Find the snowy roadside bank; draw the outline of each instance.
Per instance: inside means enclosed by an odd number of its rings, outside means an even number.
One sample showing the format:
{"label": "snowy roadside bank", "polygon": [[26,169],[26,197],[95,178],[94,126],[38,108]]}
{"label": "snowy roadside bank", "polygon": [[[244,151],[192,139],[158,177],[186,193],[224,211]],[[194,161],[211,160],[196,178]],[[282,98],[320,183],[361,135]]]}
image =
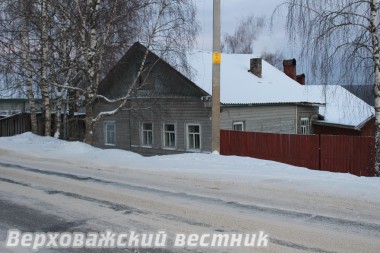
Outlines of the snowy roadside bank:
{"label": "snowy roadside bank", "polygon": [[231,157],[209,154],[187,154],[164,156],[144,157],[131,152],[119,150],[103,150],[78,142],[67,142],[48,137],[37,136],[30,133],[26,133],[18,136],[0,138],[0,149],[12,151],[31,156],[42,160],[48,158],[69,160],[79,164],[85,164],[89,167],[106,168],[111,168],[147,171],[158,174],[179,175],[216,181],[262,185],[272,185],[278,188],[290,189],[312,193],[316,192],[323,194],[353,198],[367,199],[373,201],[380,201],[380,178],[370,178],[358,177],[348,174],[315,171],[270,161],[241,157]]}

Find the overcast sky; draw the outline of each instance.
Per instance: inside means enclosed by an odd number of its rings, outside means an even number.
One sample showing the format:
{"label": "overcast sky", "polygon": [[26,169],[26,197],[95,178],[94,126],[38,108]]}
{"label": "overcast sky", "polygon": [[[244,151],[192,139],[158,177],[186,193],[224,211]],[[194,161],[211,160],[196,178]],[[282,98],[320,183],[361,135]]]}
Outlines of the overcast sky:
{"label": "overcast sky", "polygon": [[[277,6],[284,2],[284,0],[221,0],[222,6],[222,35],[226,33],[233,33],[234,29],[238,24],[241,18],[251,15],[258,16],[266,16],[269,20],[273,12]],[[259,42],[254,49],[254,53],[258,55],[264,51],[269,52],[275,52],[278,48],[283,52],[286,57],[294,57],[294,53],[291,47],[287,46],[284,22],[286,13],[286,9],[283,8],[279,15],[276,15],[276,23],[274,24],[273,31],[265,30],[259,38]],[[198,15],[202,30],[198,39],[198,49],[210,51],[212,50],[212,27],[213,5],[213,0],[195,0],[198,10]]]}

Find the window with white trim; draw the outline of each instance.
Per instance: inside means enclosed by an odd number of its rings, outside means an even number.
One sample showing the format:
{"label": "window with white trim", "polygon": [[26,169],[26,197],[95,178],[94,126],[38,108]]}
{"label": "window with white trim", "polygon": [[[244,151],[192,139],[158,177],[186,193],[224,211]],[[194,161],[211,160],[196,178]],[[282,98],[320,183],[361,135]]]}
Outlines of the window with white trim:
{"label": "window with white trim", "polygon": [[104,121],[104,141],[105,145],[115,146],[116,144],[116,126],[115,122],[110,121],[106,121],[105,123]]}
{"label": "window with white trim", "polygon": [[199,124],[188,124],[187,127],[187,148],[188,150],[199,151],[201,150],[201,128]]}
{"label": "window with white trim", "polygon": [[236,131],[245,131],[245,125],[243,121],[236,121],[238,122],[233,122],[233,130]]}
{"label": "window with white trim", "polygon": [[175,124],[169,123],[168,124],[164,124],[163,129],[163,130],[164,148],[168,148],[175,149],[176,147],[176,133]]}
{"label": "window with white trim", "polygon": [[310,123],[309,118],[301,118],[301,134],[305,135],[310,134]]}
{"label": "window with white trim", "polygon": [[151,123],[143,123],[142,126],[142,145],[148,147],[152,147],[153,143],[153,124]]}

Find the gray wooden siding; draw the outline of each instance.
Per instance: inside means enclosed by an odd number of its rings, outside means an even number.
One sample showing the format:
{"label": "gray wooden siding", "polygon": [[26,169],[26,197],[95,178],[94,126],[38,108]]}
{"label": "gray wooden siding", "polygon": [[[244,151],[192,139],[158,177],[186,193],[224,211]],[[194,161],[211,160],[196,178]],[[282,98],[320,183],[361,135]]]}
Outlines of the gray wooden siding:
{"label": "gray wooden siding", "polygon": [[[117,148],[126,150],[130,150],[130,139],[129,116],[129,111],[120,111],[117,115],[105,117],[100,121],[95,124],[94,129],[94,146],[104,148]],[[108,121],[115,121],[116,129],[116,146],[111,146],[105,145],[104,140],[104,122]],[[105,104],[97,104],[95,112],[98,113],[104,111],[110,111],[115,109],[115,105]]]}
{"label": "gray wooden siding", "polygon": [[297,133],[300,133],[300,126],[299,122],[301,117],[309,117],[319,111],[318,108],[314,107],[290,105],[258,105],[256,106],[237,106],[223,107],[221,115],[221,129],[232,130],[233,128],[233,122],[243,121],[245,124],[245,131],[274,133],[291,134],[295,134],[297,129]]}
{"label": "gray wooden siding", "polygon": [[[146,98],[144,99],[135,99],[128,105],[127,109],[122,111],[116,115],[105,117],[102,121],[97,123],[94,130],[94,145],[98,147],[107,148],[117,148],[136,151],[139,153],[146,155],[169,154],[181,152],[187,152],[186,124],[201,124],[201,152],[211,152],[211,108],[205,107],[200,98]],[[165,149],[163,146],[163,123],[174,123],[176,126],[176,150]],[[104,143],[103,121],[116,121],[116,146],[105,146]],[[144,123],[153,123],[153,146],[150,148],[142,146],[141,140],[142,130],[141,126]],[[99,104],[97,107],[97,112],[104,110],[112,110],[113,106],[109,105]]]}
{"label": "gray wooden siding", "polygon": [[[11,114],[21,112],[26,112],[30,110],[29,105],[29,101],[26,99],[0,99],[0,114]],[[39,113],[40,109],[40,104],[39,100],[36,101],[36,109]]]}
{"label": "gray wooden siding", "polygon": [[301,118],[309,118],[310,122],[310,134],[314,133],[313,130],[312,124],[311,123],[312,119],[314,119],[318,117],[319,109],[317,106],[304,106],[298,105],[297,108],[298,117],[297,128],[297,133],[300,134],[301,132],[301,126],[300,121],[301,123]]}
{"label": "gray wooden siding", "polygon": [[[177,154],[183,152],[188,152],[187,147],[187,124],[199,124],[201,127],[201,152],[211,152],[211,108],[203,103],[200,98],[145,98],[145,99],[133,99],[124,110],[113,116],[106,117],[95,125],[94,134],[94,145],[103,148],[118,148],[126,150],[130,150],[145,155]],[[318,112],[318,107],[289,105],[261,105],[263,106],[223,107],[221,115],[221,129],[231,130],[233,127],[233,122],[243,121],[245,124],[245,131],[278,133],[293,134],[301,132],[300,123],[301,118],[316,116]],[[167,149],[164,147],[163,134],[163,125],[166,123],[173,123],[176,127],[176,149]],[[104,145],[104,121],[115,121],[116,125],[116,146],[111,146]],[[142,138],[142,123],[153,123],[153,143],[152,147],[144,147],[141,142]],[[96,112],[113,110],[115,105],[99,104],[96,108]]]}

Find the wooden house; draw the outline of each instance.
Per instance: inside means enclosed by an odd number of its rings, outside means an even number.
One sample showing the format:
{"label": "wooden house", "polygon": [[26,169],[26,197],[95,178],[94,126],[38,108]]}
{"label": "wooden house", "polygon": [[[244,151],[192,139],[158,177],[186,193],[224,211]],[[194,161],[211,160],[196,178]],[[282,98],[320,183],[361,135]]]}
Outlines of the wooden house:
{"label": "wooden house", "polygon": [[[102,122],[96,123],[94,131],[94,146],[106,148],[118,148],[132,151],[146,155],[167,154],[173,154],[186,151],[197,152],[207,152],[211,150],[211,109],[209,103],[203,100],[210,95],[200,88],[170,65],[151,52],[147,59],[143,73],[137,81],[141,87],[134,91],[125,108],[115,115],[104,118]],[[146,48],[136,42],[109,73],[100,85],[99,93],[113,99],[123,97],[130,86],[136,79]],[[113,110],[115,105],[100,101],[95,108],[97,112]]]}
{"label": "wooden house", "polygon": [[[140,78],[136,78],[146,48],[139,43],[135,43],[107,75],[100,85],[99,93],[111,99],[116,99],[124,96],[135,79],[140,87],[132,93],[125,108],[115,115],[105,117],[95,125],[94,134],[94,145],[103,148],[118,148],[132,151],[146,155],[171,154],[186,152],[211,152],[211,53],[198,51],[190,53],[187,57],[193,72],[189,74],[174,67],[151,51],[148,56],[143,73]],[[311,120],[318,117],[319,106],[323,103],[307,95],[304,88],[285,74],[264,61],[251,55],[223,55],[222,62],[221,93],[221,128],[245,131],[257,131],[278,133],[307,134],[312,132]],[[111,111],[117,106],[100,100],[95,109],[96,112]]]}

